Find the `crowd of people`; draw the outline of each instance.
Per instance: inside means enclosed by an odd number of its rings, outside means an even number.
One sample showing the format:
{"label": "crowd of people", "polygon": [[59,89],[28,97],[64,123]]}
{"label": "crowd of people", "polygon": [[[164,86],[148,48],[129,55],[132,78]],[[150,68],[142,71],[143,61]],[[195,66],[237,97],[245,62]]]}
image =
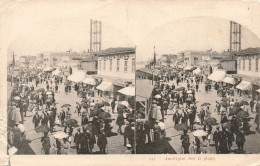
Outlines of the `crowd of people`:
{"label": "crowd of people", "polygon": [[[42,138],[41,136],[42,153],[47,154],[70,154],[72,145],[75,144],[77,154],[88,154],[93,153],[93,149],[95,144],[99,147],[99,153],[108,153],[106,147],[108,142],[107,137],[111,135],[111,124],[112,120],[110,112],[111,108],[113,113],[118,112],[118,117],[115,122],[119,126],[118,133],[123,135],[127,153],[132,152],[134,144],[133,141],[134,140],[133,133],[134,129],[133,122],[133,110],[126,101],[119,105],[115,98],[111,102],[107,102],[100,100],[91,100],[94,96],[93,87],[89,86],[85,86],[81,83],[73,83],[67,80],[67,77],[63,75],[56,76],[48,72],[44,72],[40,70],[35,71],[23,69],[21,75],[16,84],[13,84],[10,101],[10,106],[8,110],[8,143],[10,149],[14,147],[18,150],[22,148],[22,142],[26,139],[24,122],[28,112],[33,115],[32,120],[32,124],[36,132],[44,133]],[[76,91],[78,98],[82,98],[80,102],[76,102],[76,105],[74,109],[70,104],[59,105],[55,97],[61,91],[61,87],[64,87],[65,94],[68,95],[74,90]],[[78,121],[72,118],[74,113],[80,117]],[[124,134],[121,127],[125,124],[125,120],[127,121]],[[54,136],[54,142],[50,137]],[[78,132],[73,132],[74,128]]]}
{"label": "crowd of people", "polygon": [[[257,124],[256,131],[259,132],[259,115],[260,105],[259,101],[240,99],[235,94],[233,89],[229,87],[225,87],[220,83],[214,83],[202,75],[194,75],[191,71],[187,71],[176,68],[170,70],[164,69],[155,84],[152,96],[152,101],[151,106],[148,112],[148,117],[144,124],[149,124],[147,128],[143,127],[137,128],[137,130],[142,131],[143,135],[136,139],[141,139],[139,148],[143,144],[152,142],[150,137],[153,137],[155,142],[160,142],[160,140],[165,138],[165,126],[164,121],[167,114],[172,114],[173,127],[177,130],[183,130],[183,134],[181,137],[181,153],[209,153],[209,147],[213,141],[216,148],[216,153],[229,153],[232,151],[233,141],[237,144],[238,149],[240,153],[243,153],[246,135],[250,134],[250,120],[255,118],[254,122]],[[213,86],[221,99],[216,101],[216,105],[208,103],[201,103],[200,107],[196,98],[196,93],[200,91],[202,86],[205,86],[205,94],[213,91]],[[251,117],[248,115],[253,112],[256,112],[256,117]],[[188,131],[194,133],[191,141]],[[251,113],[247,108],[247,107],[251,107]],[[213,114],[218,114],[215,116],[211,115]],[[143,108],[136,108],[141,110]]]}

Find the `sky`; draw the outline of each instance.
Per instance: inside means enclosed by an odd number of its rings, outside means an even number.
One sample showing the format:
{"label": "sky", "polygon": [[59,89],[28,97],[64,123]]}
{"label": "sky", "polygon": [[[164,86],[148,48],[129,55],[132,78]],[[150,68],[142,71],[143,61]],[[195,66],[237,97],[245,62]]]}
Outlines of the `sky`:
{"label": "sky", "polygon": [[[137,51],[137,61],[145,61],[150,59],[153,57],[154,47],[155,45],[155,51],[158,56],[162,54],[176,54],[181,51],[190,50],[204,51],[212,48],[213,50],[218,51],[223,51],[229,49],[229,41],[230,23],[228,20],[206,17],[198,17],[194,18],[186,19],[167,23],[157,28],[152,32],[146,36],[144,40],[136,47]],[[260,42],[259,38],[246,28],[242,26],[241,45],[242,49],[250,47],[260,47]]]}
{"label": "sky", "polygon": [[[156,55],[167,54],[176,54],[181,51],[188,50],[193,50],[202,51],[210,49],[217,51],[221,51],[229,49],[229,28],[230,24],[228,20],[210,17],[194,17],[192,18],[173,21],[160,25],[145,36],[136,44],[131,40],[133,35],[139,35],[131,31],[131,28],[126,28],[120,27],[120,30],[114,27],[115,22],[108,22],[102,21],[102,49],[113,47],[136,47],[137,61],[146,61],[152,58],[155,45]],[[8,55],[16,54],[14,55],[35,55],[42,52],[55,51],[61,52],[71,50],[77,52],[87,51],[89,49],[90,23],[90,18],[85,15],[80,17],[60,17],[57,19],[53,19],[49,17],[36,24],[32,24],[18,34],[8,47]],[[249,30],[242,26],[242,49],[250,47],[260,47],[260,40]]]}
{"label": "sky", "polygon": [[[76,52],[88,51],[90,44],[90,18],[81,19],[83,18],[66,18],[60,19],[50,19],[46,20],[36,25],[31,26],[15,38],[11,43],[8,49],[8,55],[12,55],[13,53],[18,56],[25,55],[35,55],[41,52],[56,51],[60,52],[67,51],[71,49]],[[108,23],[103,21],[102,24],[102,50],[111,47],[134,47],[134,45],[124,32],[122,32]]]}

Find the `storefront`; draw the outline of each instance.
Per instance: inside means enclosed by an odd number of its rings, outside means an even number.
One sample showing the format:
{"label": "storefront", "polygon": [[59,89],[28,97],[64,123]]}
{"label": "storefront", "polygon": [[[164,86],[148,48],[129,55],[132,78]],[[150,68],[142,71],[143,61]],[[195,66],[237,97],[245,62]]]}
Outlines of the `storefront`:
{"label": "storefront", "polygon": [[98,96],[107,98],[111,98],[111,100],[114,96],[113,95],[113,83],[108,81],[105,81],[103,80],[100,85],[99,84],[96,88],[98,91]]}
{"label": "storefront", "polygon": [[252,91],[252,83],[251,82],[242,80],[236,87],[236,89],[239,89],[240,90],[239,94],[242,95],[247,95],[249,97],[253,94],[251,93]]}

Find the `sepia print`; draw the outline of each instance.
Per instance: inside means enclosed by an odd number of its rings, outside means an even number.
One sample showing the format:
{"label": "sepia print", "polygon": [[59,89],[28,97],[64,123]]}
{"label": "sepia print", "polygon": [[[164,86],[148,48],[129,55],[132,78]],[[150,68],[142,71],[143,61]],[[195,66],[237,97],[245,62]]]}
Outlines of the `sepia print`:
{"label": "sepia print", "polygon": [[[0,87],[6,96],[6,100],[1,99],[1,111],[1,120],[5,149],[3,155],[14,158],[13,162],[22,163],[14,157],[24,160],[25,155],[31,155],[34,160],[39,156],[42,161],[58,155],[59,160],[64,157],[68,163],[80,159],[81,164],[95,160],[104,164],[110,160],[117,166],[121,162],[114,162],[116,156],[111,154],[123,155],[125,160],[135,165],[153,164],[181,164],[192,161],[197,164],[203,161],[207,165],[216,165],[225,161],[238,158],[234,163],[245,165],[247,161],[242,162],[246,156],[249,163],[256,161],[253,155],[260,154],[260,115],[260,77],[259,70],[260,46],[259,31],[249,29],[254,22],[246,21],[248,17],[238,13],[241,19],[236,20],[228,9],[226,14],[233,17],[225,17],[220,8],[209,2],[214,8],[201,8],[197,5],[189,5],[185,2],[146,3],[104,2],[90,3],[78,2],[83,5],[61,4],[62,10],[47,9],[54,15],[49,16],[35,12],[37,10],[42,11],[56,3],[27,3],[20,1],[16,7],[11,5],[0,12],[11,11],[1,21],[3,37],[0,41],[2,54],[7,55],[2,67],[4,80]],[[250,7],[236,7],[250,14]],[[19,15],[29,17],[19,23]],[[6,32],[12,32],[9,40]],[[2,24],[10,18],[9,24]],[[32,16],[33,11],[39,18]],[[8,158],[9,163],[3,165],[12,165]],[[103,160],[103,156],[110,157]],[[226,7],[230,5],[223,2]]]}

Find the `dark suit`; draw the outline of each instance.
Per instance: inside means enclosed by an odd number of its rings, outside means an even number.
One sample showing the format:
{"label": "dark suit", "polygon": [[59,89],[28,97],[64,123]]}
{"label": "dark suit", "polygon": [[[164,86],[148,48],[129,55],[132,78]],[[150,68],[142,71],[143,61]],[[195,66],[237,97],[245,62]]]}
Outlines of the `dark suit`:
{"label": "dark suit", "polygon": [[33,121],[35,128],[39,125],[41,119],[39,115],[37,114],[35,114],[32,121]]}
{"label": "dark suit", "polygon": [[75,135],[74,140],[75,145],[76,143],[76,148],[78,155],[80,152],[80,148],[82,136],[82,133],[77,132]]}

